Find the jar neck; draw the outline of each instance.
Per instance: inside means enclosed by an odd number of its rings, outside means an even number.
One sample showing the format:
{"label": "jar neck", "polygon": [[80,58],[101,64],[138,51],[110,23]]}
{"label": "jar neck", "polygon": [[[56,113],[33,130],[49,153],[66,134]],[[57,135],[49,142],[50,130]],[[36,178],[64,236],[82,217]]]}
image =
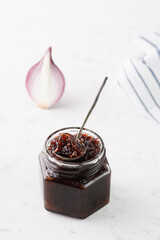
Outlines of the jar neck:
{"label": "jar neck", "polygon": [[47,155],[46,156],[47,173],[49,177],[54,178],[60,178],[75,179],[90,178],[94,176],[101,168],[105,160],[105,151],[104,147],[100,154],[96,157],[95,158],[85,162],[77,162],[73,163],[67,162],[61,163],[58,159],[54,158],[53,157],[51,162]]}
{"label": "jar neck", "polygon": [[65,133],[76,134],[78,133],[80,128],[76,127],[68,127],[70,128],[65,128],[58,130],[50,135],[46,140],[45,143],[44,150],[47,168],[47,172],[50,178],[51,177],[56,177],[73,179],[74,178],[78,178],[91,177],[99,171],[102,165],[105,160],[105,150],[103,140],[94,132],[88,129],[84,128],[83,127],[82,133],[86,134],[96,139],[98,139],[99,143],[100,149],[96,156],[94,158],[86,160],[81,159],[74,161],[65,161],[62,156],[57,156],[56,154],[51,157],[49,154],[48,149],[47,151],[50,141],[53,139],[58,135],[56,134]]}

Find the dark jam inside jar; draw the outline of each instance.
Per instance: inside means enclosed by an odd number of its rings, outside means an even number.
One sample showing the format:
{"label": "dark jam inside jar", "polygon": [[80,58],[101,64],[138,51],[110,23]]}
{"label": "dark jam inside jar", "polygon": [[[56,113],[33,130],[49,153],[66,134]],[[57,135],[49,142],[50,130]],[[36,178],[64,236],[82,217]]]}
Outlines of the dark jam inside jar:
{"label": "dark jam inside jar", "polygon": [[[44,149],[39,155],[40,168],[44,201],[44,207],[49,211],[83,219],[85,218],[99,209],[109,203],[110,195],[110,182],[111,172],[109,164],[107,160],[105,147],[103,141],[99,135],[92,131],[84,128],[79,140],[80,140],[80,148],[77,143],[76,138],[80,128],[73,127],[61,129],[53,133],[46,139]],[[83,156],[82,142],[87,150]],[[70,160],[63,160],[67,157]],[[78,159],[74,159],[76,156]]]}
{"label": "dark jam inside jar", "polygon": [[86,134],[81,134],[79,140],[77,140],[77,134],[62,133],[60,134],[50,141],[48,148],[48,152],[51,157],[53,157],[56,155],[55,154],[72,160],[74,158],[79,158],[79,161],[85,161],[96,157],[100,150],[100,143],[98,139],[99,138],[95,138]]}

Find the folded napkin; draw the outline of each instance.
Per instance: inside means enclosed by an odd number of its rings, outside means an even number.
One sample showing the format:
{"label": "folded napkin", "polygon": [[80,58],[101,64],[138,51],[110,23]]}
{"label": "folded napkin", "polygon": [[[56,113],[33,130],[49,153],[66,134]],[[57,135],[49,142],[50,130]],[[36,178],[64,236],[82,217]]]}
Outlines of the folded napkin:
{"label": "folded napkin", "polygon": [[137,55],[125,60],[123,67],[120,74],[118,78],[118,82],[121,87],[125,90],[131,99],[153,119],[158,123],[160,123],[160,33],[157,32],[146,36],[141,36],[135,40],[136,44],[140,47],[140,49]]}

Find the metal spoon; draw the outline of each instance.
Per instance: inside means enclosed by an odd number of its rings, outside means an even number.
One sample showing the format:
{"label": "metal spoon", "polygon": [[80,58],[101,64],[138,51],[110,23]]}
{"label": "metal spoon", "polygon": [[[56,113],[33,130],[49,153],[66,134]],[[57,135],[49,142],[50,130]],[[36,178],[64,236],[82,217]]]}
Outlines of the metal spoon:
{"label": "metal spoon", "polygon": [[[63,160],[68,161],[74,161],[82,157],[86,154],[87,150],[87,147],[81,142],[80,137],[82,131],[89,117],[95,106],[97,102],[101,92],[108,78],[109,77],[106,77],[103,82],[101,86],[93,103],[83,123],[80,129],[76,138],[75,139],[76,144],[78,145],[78,149],[82,149],[81,150],[82,155],[80,157],[72,158],[63,157],[62,156]],[[55,153],[55,155],[59,156],[59,155]]]}

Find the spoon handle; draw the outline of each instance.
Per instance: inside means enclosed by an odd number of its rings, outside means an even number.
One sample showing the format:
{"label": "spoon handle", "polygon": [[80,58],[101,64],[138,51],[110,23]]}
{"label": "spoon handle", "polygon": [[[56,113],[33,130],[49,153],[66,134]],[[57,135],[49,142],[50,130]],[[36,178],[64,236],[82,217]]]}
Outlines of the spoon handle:
{"label": "spoon handle", "polygon": [[85,119],[80,129],[78,134],[77,139],[79,139],[80,135],[85,124],[89,117],[97,102],[101,92],[108,78],[109,77],[106,77],[103,82],[100,88],[94,101]]}

